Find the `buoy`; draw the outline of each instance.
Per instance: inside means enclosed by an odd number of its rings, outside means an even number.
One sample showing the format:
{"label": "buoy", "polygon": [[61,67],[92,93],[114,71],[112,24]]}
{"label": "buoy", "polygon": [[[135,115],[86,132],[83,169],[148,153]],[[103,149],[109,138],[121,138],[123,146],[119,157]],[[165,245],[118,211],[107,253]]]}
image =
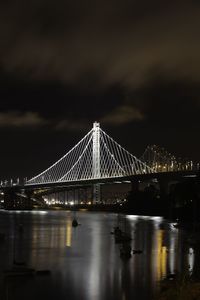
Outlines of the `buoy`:
{"label": "buoy", "polygon": [[78,223],[76,219],[73,219],[72,223],[72,227],[77,227],[78,225]]}

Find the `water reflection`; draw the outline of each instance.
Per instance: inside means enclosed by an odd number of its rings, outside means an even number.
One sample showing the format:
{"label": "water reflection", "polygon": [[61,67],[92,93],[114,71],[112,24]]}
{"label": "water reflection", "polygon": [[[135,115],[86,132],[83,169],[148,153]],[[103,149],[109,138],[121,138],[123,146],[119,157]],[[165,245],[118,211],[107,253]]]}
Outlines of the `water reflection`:
{"label": "water reflection", "polygon": [[69,219],[67,220],[66,231],[66,245],[67,247],[71,247],[72,233],[72,223],[71,219]]}
{"label": "water reflection", "polygon": [[170,239],[169,252],[169,266],[170,274],[175,274],[176,270],[176,256],[178,243],[178,230],[173,228],[174,227],[170,226],[169,239]]}
{"label": "water reflection", "polygon": [[194,267],[194,263],[195,257],[194,250],[193,248],[189,248],[188,257],[188,263],[189,269],[189,273],[192,275]]}
{"label": "water reflection", "polygon": [[93,299],[97,298],[100,285],[100,281],[104,280],[103,274],[101,274],[102,270],[101,269],[101,242],[102,236],[101,231],[101,227],[94,228],[92,228],[92,239],[90,247],[91,247],[91,258],[88,273],[88,298],[92,300]]}
{"label": "water reflection", "polygon": [[157,267],[157,280],[160,280],[166,277],[167,268],[167,250],[166,246],[163,246],[163,241],[164,231],[162,230],[157,230],[156,234],[157,254],[157,263],[156,261]]}
{"label": "water reflection", "polygon": [[[24,300],[28,298],[32,300],[36,298],[41,299],[79,299],[88,300],[113,299],[118,300],[125,299],[152,299],[158,286],[158,282],[168,274],[179,272],[189,266],[189,271],[193,272],[200,259],[192,247],[185,247],[183,240],[183,234],[159,217],[120,216],[120,221],[120,225],[131,237],[131,249],[142,249],[142,254],[135,254],[128,260],[122,260],[120,256],[119,245],[115,243],[115,239],[110,233],[118,221],[119,217],[115,214],[80,212],[76,215],[82,225],[72,229],[72,222],[73,214],[69,212],[59,211],[60,212],[51,211],[47,212],[1,212],[0,221],[1,230],[5,231],[7,238],[5,244],[0,246],[0,271],[12,265],[14,251],[18,260],[24,260],[29,266],[39,269],[51,269],[52,275],[48,278],[29,280],[26,285],[18,283],[13,299]],[[18,224],[23,224],[23,234],[18,231]]]}

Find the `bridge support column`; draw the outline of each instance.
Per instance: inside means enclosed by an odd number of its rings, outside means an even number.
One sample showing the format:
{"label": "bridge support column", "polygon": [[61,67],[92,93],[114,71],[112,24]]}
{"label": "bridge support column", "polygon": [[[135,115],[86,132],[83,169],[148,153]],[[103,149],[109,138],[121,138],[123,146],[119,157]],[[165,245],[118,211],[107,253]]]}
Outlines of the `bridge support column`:
{"label": "bridge support column", "polygon": [[14,209],[15,207],[15,199],[16,197],[14,191],[9,190],[5,190],[7,191],[4,191],[4,209]]}
{"label": "bridge support column", "polygon": [[64,202],[66,206],[68,203],[68,191],[65,190],[64,193]]}
{"label": "bridge support column", "polygon": [[4,208],[7,209],[19,209],[24,210],[33,208],[32,207],[32,201],[31,199],[32,193],[29,191],[20,190],[16,188],[16,189],[11,188],[4,192]]}
{"label": "bridge support column", "polygon": [[81,196],[80,188],[78,188],[77,193],[77,204],[79,205],[80,204],[80,200]]}
{"label": "bridge support column", "polygon": [[160,192],[160,197],[163,198],[167,198],[168,194],[168,180],[164,179],[158,179],[159,186]]}
{"label": "bridge support column", "polygon": [[134,194],[139,192],[139,182],[137,179],[136,181],[132,181],[131,184],[131,192]]}
{"label": "bridge support column", "polygon": [[[93,125],[93,178],[96,179],[97,179],[101,177],[100,166],[100,124],[96,122],[94,122]],[[101,189],[100,184],[94,184],[93,189],[93,204],[100,204],[101,202]]]}
{"label": "bridge support column", "polygon": [[25,191],[25,194],[27,198],[25,198],[24,205],[25,209],[32,209],[32,199],[31,198],[33,195],[32,191]]}
{"label": "bridge support column", "polygon": [[73,195],[73,200],[75,206],[76,203],[76,192],[75,187],[72,191]]}
{"label": "bridge support column", "polygon": [[94,184],[93,187],[93,204],[100,204],[101,202],[101,188],[100,184]]}

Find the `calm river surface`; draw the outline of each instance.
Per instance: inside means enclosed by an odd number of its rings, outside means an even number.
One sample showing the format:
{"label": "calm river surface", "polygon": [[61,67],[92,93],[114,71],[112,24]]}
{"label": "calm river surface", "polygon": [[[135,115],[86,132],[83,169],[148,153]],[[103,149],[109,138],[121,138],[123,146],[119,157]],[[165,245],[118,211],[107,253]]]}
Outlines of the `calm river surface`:
{"label": "calm river surface", "polygon": [[[6,241],[0,244],[0,273],[3,274],[3,270],[11,268],[14,259],[19,262],[24,260],[27,265],[38,270],[47,269],[51,270],[51,275],[8,280],[5,284],[7,299],[34,300],[38,299],[58,300],[62,299],[77,300],[126,300],[133,299],[148,300],[153,299],[159,288],[159,281],[170,273],[181,271],[188,266],[191,272],[195,272],[195,268],[198,268],[199,256],[193,249],[183,242],[187,233],[174,228],[171,224],[165,223],[161,225],[162,219],[158,217],[118,216],[118,214],[80,211],[76,213],[78,221],[81,225],[76,228],[71,227],[74,212],[62,211],[34,211],[24,212],[0,211],[0,232],[6,233]],[[119,251],[120,245],[115,243],[114,236],[109,234],[118,223],[124,229],[132,235],[131,248],[144,250],[142,254],[135,254],[128,260],[121,260]],[[19,224],[23,224],[23,231],[18,230]]]}

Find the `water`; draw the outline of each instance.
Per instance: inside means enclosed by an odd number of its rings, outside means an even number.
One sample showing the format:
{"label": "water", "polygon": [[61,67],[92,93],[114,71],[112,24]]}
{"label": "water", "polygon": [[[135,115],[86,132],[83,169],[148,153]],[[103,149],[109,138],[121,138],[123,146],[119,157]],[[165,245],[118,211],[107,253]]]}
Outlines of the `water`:
{"label": "water", "polygon": [[[6,232],[6,242],[0,244],[0,272],[11,267],[14,259],[19,262],[25,261],[27,265],[38,270],[45,269],[51,270],[51,276],[15,279],[10,279],[2,284],[9,300],[15,299],[26,300],[44,299],[53,300],[57,299],[84,300],[119,300],[138,299],[142,300],[153,299],[159,288],[159,283],[168,273],[180,272],[189,266],[190,272],[194,272],[198,266],[199,256],[189,245],[184,243],[186,233],[175,228],[170,224],[166,223],[161,227],[162,218],[127,216],[119,217],[115,214],[83,211],[77,213],[77,219],[81,225],[76,228],[71,227],[73,213],[64,211],[40,211],[18,212],[0,211],[0,232]],[[128,260],[120,259],[119,244],[115,244],[114,237],[110,233],[118,223],[125,231],[130,233],[132,237],[131,245],[133,249],[142,249],[143,253],[134,255]],[[23,231],[19,231],[19,224],[23,224]]]}

